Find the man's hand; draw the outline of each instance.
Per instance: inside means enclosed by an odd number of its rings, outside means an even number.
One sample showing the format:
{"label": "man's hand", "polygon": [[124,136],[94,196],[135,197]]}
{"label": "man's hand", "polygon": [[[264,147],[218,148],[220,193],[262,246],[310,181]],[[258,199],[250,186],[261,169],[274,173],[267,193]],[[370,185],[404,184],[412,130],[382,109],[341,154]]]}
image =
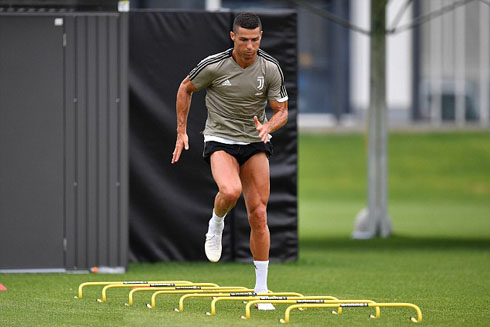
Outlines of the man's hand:
{"label": "man's hand", "polygon": [[173,164],[177,163],[181,155],[183,148],[188,151],[189,147],[189,141],[188,137],[186,133],[178,133],[175,147],[171,163]]}
{"label": "man's hand", "polygon": [[261,124],[258,119],[257,116],[254,116],[254,121],[256,126],[256,130],[259,132],[259,136],[264,143],[267,143],[269,139],[269,134],[271,131],[269,126],[266,122],[266,124]]}

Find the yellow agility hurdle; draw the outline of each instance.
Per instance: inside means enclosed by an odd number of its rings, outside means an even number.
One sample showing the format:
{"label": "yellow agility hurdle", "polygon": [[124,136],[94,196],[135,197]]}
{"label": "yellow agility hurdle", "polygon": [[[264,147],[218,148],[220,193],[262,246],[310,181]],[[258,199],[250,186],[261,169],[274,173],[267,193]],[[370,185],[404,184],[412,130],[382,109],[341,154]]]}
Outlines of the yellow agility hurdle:
{"label": "yellow agility hurdle", "polygon": [[143,285],[147,285],[153,283],[171,283],[186,284],[190,284],[193,282],[187,281],[115,281],[111,282],[85,282],[80,284],[78,288],[78,296],[74,296],[78,299],[83,298],[83,288],[90,286],[96,286],[117,285],[137,285],[135,284]]}
{"label": "yellow agility hurdle", "polygon": [[[132,289],[129,293],[127,306],[132,306],[134,303],[134,294],[137,292],[144,292],[153,291],[153,292],[161,290],[170,290],[165,288],[159,289],[150,289],[146,287],[144,288],[136,288]],[[247,291],[254,291],[250,289],[239,288],[233,287],[225,287],[215,286],[217,287],[212,287],[214,288],[219,287],[220,291],[230,291],[230,292],[234,290]],[[200,290],[200,288],[194,288],[192,289]],[[189,295],[187,291],[185,295]],[[182,294],[180,293],[172,293],[175,294]],[[196,293],[191,293],[190,295],[195,294]],[[183,288],[178,288],[181,289]],[[221,289],[224,288],[223,290]]]}
{"label": "yellow agility hurdle", "polygon": [[240,291],[245,291],[250,289],[239,286],[236,287],[232,286],[224,287],[209,287],[195,288],[193,289],[189,287],[183,290],[168,291],[166,290],[156,292],[152,295],[151,299],[151,303],[147,304],[148,308],[152,309],[156,307],[156,298],[158,295],[167,294],[167,295],[172,294],[179,294],[202,293],[220,293],[224,291],[231,291],[235,290]]}
{"label": "yellow agility hurdle", "polygon": [[[285,300],[254,300],[247,303],[245,309],[246,315],[241,317],[241,319],[251,319],[251,306],[255,304],[262,303],[292,304],[309,304],[328,303],[332,304],[349,303],[376,303],[375,301],[369,300],[347,300],[331,299],[334,297],[328,296],[306,296],[302,297],[291,297]],[[375,315],[371,315],[370,317],[375,318],[380,318],[380,311],[379,307],[375,307]],[[338,314],[342,314],[342,307],[338,304],[338,312],[333,311],[332,313]]]}
{"label": "yellow agility hurdle", "polygon": [[[102,289],[101,298],[96,301],[101,302],[107,302],[107,290],[114,288],[143,288],[148,289],[154,291],[154,290],[173,289],[179,289],[182,287],[200,287],[204,286],[211,287],[219,287],[219,285],[214,283],[190,283],[186,284],[164,283],[154,283],[146,285],[144,284],[137,285],[139,284],[125,285],[107,285]],[[186,288],[181,288],[184,289]]]}
{"label": "yellow agility hurdle", "polygon": [[[217,302],[224,301],[250,301],[263,299],[266,300],[270,300],[287,299],[287,297],[304,297],[304,295],[300,293],[292,292],[273,292],[271,293],[260,293],[255,296],[248,296],[226,297],[218,297],[212,300],[211,305],[211,311],[205,313],[208,315],[212,315],[212,316],[216,315],[216,306]],[[331,297],[335,300],[337,298]]]}
{"label": "yellow agility hurdle", "polygon": [[[419,307],[413,304],[409,303],[364,303],[340,303],[340,308],[341,307],[403,307],[407,307],[415,309],[417,314],[417,318],[410,317],[411,322],[422,322],[422,313]],[[280,323],[290,323],[290,313],[293,309],[306,308],[329,308],[338,307],[339,304],[321,303],[317,304],[306,303],[304,304],[294,304],[290,306],[286,309],[284,319],[280,319]]]}
{"label": "yellow agility hurdle", "polygon": [[[241,290],[241,292],[233,292],[213,293],[191,294],[187,294],[182,296],[179,300],[179,308],[174,308],[174,311],[178,312],[182,312],[184,309],[184,300],[189,298],[193,298],[220,297],[233,297],[242,296],[240,297],[247,296],[256,296],[259,294],[254,292],[254,289],[247,289],[245,290]],[[269,289],[269,293],[259,293],[262,295],[266,295],[272,293]]]}

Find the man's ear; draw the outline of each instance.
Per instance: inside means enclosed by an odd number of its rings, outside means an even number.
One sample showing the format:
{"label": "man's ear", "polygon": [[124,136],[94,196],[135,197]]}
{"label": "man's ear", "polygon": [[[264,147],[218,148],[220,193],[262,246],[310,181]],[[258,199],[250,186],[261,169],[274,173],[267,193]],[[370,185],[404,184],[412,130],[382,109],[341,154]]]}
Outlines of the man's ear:
{"label": "man's ear", "polygon": [[230,38],[234,41],[235,41],[235,37],[236,37],[235,33],[232,31],[230,31]]}

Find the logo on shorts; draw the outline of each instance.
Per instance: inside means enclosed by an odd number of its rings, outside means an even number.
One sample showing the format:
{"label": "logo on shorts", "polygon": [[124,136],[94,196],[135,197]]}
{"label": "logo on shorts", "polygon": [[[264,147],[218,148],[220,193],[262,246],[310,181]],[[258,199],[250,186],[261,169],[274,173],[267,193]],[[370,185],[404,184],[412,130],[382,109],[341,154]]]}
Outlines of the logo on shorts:
{"label": "logo on shorts", "polygon": [[230,81],[228,79],[226,80],[220,84],[223,86],[231,86],[232,85]]}

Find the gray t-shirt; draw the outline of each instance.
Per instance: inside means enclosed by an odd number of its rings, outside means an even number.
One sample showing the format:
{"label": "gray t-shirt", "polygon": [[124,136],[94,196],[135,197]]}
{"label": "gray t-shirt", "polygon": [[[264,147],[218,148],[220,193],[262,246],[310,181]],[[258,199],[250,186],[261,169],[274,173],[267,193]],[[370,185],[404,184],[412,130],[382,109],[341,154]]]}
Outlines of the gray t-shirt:
{"label": "gray t-shirt", "polygon": [[266,122],[265,108],[268,100],[273,100],[281,102],[286,101],[288,97],[284,83],[284,77],[280,67],[278,61],[259,48],[256,59],[253,64],[244,69],[239,66],[232,57],[233,48],[208,57],[203,60],[188,74],[193,85],[199,90],[207,87],[206,100],[206,105],[208,112],[204,135],[216,136],[239,142],[245,142],[249,143],[261,141],[255,127],[253,116],[257,117],[262,124]]}

